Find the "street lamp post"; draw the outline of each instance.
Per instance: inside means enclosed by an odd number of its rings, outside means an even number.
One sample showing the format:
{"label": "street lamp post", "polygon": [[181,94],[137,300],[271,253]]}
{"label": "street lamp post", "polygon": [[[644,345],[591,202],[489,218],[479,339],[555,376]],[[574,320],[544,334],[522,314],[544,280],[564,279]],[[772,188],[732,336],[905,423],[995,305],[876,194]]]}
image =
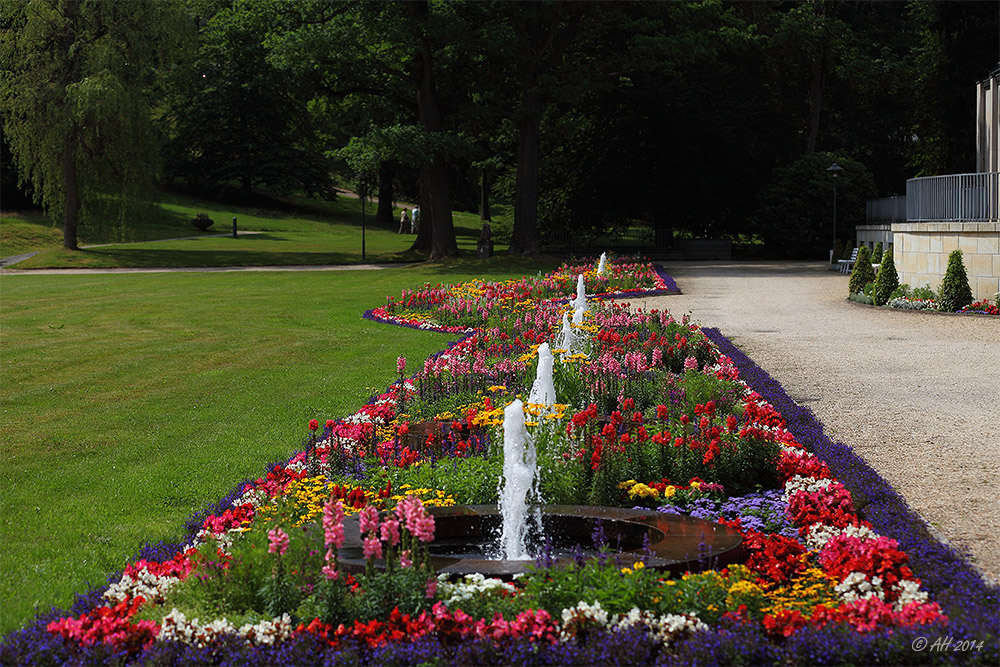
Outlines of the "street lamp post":
{"label": "street lamp post", "polygon": [[366,262],[366,247],[365,243],[366,223],[366,216],[365,201],[367,196],[368,178],[363,175],[359,175],[358,180],[359,184],[358,188],[362,206],[362,260]]}
{"label": "street lamp post", "polygon": [[844,169],[834,162],[825,170],[832,173],[834,186],[833,203],[833,244],[831,248],[831,265],[833,261],[836,245],[837,210],[837,175]]}

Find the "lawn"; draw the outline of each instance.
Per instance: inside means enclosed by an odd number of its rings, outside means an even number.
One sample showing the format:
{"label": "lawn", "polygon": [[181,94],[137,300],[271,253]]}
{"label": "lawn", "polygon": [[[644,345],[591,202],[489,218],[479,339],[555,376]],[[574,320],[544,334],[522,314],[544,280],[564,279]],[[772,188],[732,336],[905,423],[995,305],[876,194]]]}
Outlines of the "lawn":
{"label": "lawn", "polygon": [[0,499],[0,538],[5,546],[0,557],[0,632],[8,632],[50,605],[66,606],[87,584],[100,584],[147,540],[176,539],[186,517],[227,493],[240,479],[258,476],[266,464],[284,458],[303,442],[309,418],[347,414],[393,380],[397,355],[418,359],[440,349],[452,336],[383,326],[361,319],[360,314],[389,295],[428,282],[457,281],[484,275],[499,279],[552,268],[553,260],[510,260],[499,257],[485,263],[470,259],[377,271],[61,276],[0,276],[1,441],[0,474],[6,491]]}
{"label": "lawn", "polygon": [[[106,221],[80,228],[80,251],[68,251],[61,246],[61,229],[39,213],[5,214],[0,218],[0,257],[35,252],[39,254],[17,264],[16,269],[206,266],[348,264],[367,262],[401,262],[423,259],[416,254],[407,252],[415,237],[397,234],[395,222],[391,228],[374,224],[375,203],[366,203],[365,258],[361,259],[362,231],[361,201],[344,197],[332,202],[299,199],[271,202],[277,209],[229,206],[178,194],[165,194],[160,204],[146,208],[119,223]],[[482,224],[477,214],[455,212],[454,221],[459,250],[466,255],[473,255]],[[197,230],[189,221],[198,213],[207,213],[216,223],[206,231]],[[233,217],[237,218],[238,233],[236,238],[218,235],[231,233]],[[504,252],[505,246],[497,245],[496,252]]]}

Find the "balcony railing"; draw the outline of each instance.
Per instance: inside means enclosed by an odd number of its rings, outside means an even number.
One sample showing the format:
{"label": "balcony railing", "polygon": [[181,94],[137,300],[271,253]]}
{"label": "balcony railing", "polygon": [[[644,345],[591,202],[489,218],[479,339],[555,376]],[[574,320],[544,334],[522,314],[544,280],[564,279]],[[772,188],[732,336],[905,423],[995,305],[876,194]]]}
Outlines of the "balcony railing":
{"label": "balcony railing", "polygon": [[902,195],[892,197],[870,200],[866,201],[866,222],[870,224],[906,222],[906,205],[907,197]]}
{"label": "balcony railing", "polygon": [[1000,221],[1000,172],[949,175],[917,178],[907,180],[906,209],[906,221],[911,222],[944,221],[985,222]]}

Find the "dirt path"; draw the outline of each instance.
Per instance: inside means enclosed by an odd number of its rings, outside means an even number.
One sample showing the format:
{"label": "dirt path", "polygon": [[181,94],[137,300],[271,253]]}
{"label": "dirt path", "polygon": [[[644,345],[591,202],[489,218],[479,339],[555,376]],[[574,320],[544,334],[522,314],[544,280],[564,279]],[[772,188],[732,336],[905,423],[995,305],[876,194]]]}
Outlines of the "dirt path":
{"label": "dirt path", "polygon": [[676,316],[692,310],[694,322],[717,328],[781,383],[792,398],[812,409],[832,437],[851,446],[900,492],[912,508],[948,540],[971,553],[974,563],[993,579],[1000,579],[1000,352],[1000,322],[993,318],[896,311],[861,306],[846,301],[848,276],[829,271],[825,265],[805,263],[690,262],[666,266],[684,294],[633,300],[634,305],[667,309]]}

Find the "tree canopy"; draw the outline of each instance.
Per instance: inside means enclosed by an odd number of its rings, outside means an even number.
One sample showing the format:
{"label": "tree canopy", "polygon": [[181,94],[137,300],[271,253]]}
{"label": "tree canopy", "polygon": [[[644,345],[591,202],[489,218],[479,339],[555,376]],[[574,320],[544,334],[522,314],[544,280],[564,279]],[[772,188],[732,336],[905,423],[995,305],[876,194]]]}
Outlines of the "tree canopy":
{"label": "tree canopy", "polygon": [[[7,0],[3,5],[3,136],[21,180],[50,212],[64,214],[67,247],[75,247],[76,218],[99,205],[133,200],[152,183],[161,146],[169,176],[201,184],[333,196],[333,183],[353,184],[359,175],[378,182],[380,220],[392,223],[391,203],[399,192],[419,203],[424,221],[412,247],[436,259],[457,253],[452,209],[478,209],[488,218],[491,197],[505,200],[513,214],[512,252],[533,253],[555,240],[639,224],[653,228],[658,247],[669,247],[676,232],[735,238],[757,235],[772,253],[823,257],[831,239],[829,159],[849,168],[840,181],[839,237],[851,238],[865,197],[900,194],[909,176],[973,171],[973,85],[996,65],[999,20],[994,2],[680,2],[539,0],[497,3],[468,0],[193,0],[159,3],[118,0]],[[191,34],[178,60],[178,38]]]}
{"label": "tree canopy", "polygon": [[53,215],[63,215],[64,247],[77,248],[77,224],[80,216],[115,203],[120,211],[123,205],[147,195],[157,174],[157,139],[148,94],[157,82],[158,66],[167,62],[185,31],[184,15],[175,3],[105,2],[98,0],[33,0],[2,3],[3,34],[0,49],[5,136],[22,181],[31,185],[36,201]]}

